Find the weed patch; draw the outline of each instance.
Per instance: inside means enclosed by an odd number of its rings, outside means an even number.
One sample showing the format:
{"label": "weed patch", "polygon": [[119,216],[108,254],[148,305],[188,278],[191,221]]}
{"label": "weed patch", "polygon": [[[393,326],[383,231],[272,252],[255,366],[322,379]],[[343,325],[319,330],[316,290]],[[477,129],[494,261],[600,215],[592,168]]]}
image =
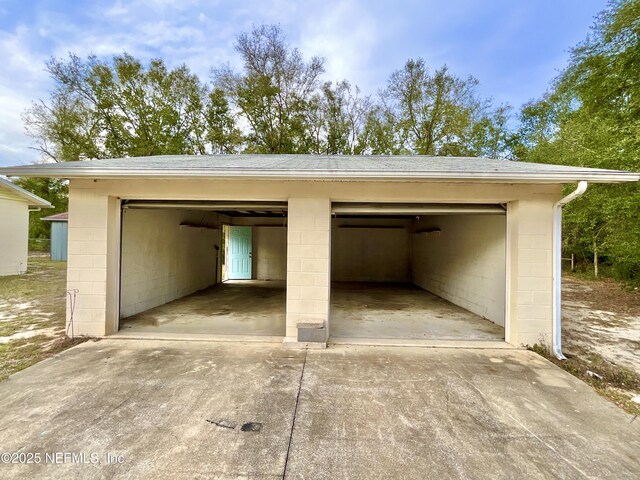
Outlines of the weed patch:
{"label": "weed patch", "polygon": [[640,395],[640,375],[627,368],[610,363],[600,355],[593,353],[588,353],[582,356],[576,355],[569,356],[563,361],[559,360],[552,355],[546,345],[536,344],[528,348],[535,352],[594,388],[599,394],[608,399],[632,415],[640,416],[640,404],[631,399]]}

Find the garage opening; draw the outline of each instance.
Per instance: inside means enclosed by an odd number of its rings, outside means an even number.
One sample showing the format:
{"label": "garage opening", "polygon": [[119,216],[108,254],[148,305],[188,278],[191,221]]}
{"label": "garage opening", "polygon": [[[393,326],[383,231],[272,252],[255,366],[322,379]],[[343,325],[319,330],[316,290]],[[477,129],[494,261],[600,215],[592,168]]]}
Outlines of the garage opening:
{"label": "garage opening", "polygon": [[500,205],[419,204],[376,204],[334,203],[332,207],[332,246],[330,334],[333,339],[482,340],[504,340],[506,271],[506,209]]}
{"label": "garage opening", "polygon": [[285,333],[285,297],[287,238],[287,202],[153,201],[127,200],[122,207],[120,289],[120,331],[124,334],[159,337],[176,335],[185,336],[236,336],[280,341]]}

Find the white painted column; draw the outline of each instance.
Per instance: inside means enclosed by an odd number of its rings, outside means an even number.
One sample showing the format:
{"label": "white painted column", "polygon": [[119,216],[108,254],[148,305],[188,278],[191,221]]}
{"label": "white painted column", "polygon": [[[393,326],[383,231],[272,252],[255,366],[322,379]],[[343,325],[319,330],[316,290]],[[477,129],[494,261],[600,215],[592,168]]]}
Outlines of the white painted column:
{"label": "white painted column", "polygon": [[508,288],[506,341],[516,346],[543,343],[551,347],[552,321],[552,289],[553,283],[552,248],[553,199],[546,198],[538,200],[522,200],[509,204],[507,236],[507,267],[509,271]]}
{"label": "white painted column", "polygon": [[297,322],[309,322],[324,321],[327,337],[329,330],[330,272],[330,248],[331,202],[329,198],[290,198],[288,202],[287,282],[286,307],[286,343],[297,342]]}
{"label": "white painted column", "polygon": [[[97,194],[94,189],[77,187],[71,180],[69,199],[68,245],[67,284],[68,290],[77,290],[75,306],[73,313],[73,334],[78,335],[101,336],[112,332],[107,332],[106,322],[107,272],[107,230],[109,206],[107,195]],[[69,299],[67,299],[67,327],[71,319],[71,311]]]}

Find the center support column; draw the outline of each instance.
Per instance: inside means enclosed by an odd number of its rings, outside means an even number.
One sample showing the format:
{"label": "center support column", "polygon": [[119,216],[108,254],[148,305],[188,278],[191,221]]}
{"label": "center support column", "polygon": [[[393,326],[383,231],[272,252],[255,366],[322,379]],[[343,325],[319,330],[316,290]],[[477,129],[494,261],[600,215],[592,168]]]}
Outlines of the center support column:
{"label": "center support column", "polygon": [[331,202],[329,198],[290,198],[288,202],[287,282],[286,305],[286,336],[284,343],[290,346],[325,348],[329,332],[331,245]]}

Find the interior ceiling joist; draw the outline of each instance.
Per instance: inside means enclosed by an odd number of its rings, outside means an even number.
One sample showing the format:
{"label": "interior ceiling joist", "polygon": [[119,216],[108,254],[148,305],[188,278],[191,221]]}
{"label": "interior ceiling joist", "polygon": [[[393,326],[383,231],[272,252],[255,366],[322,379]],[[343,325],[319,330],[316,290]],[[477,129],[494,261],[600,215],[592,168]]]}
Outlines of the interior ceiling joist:
{"label": "interior ceiling joist", "polygon": [[[332,211],[333,215],[358,216],[391,216],[440,215],[463,214],[480,214],[503,215],[507,212],[503,205],[495,204],[457,204],[377,203],[362,203],[338,202],[332,204]],[[198,201],[131,200],[124,200],[123,209],[179,209],[200,210],[235,213],[244,216],[256,214],[261,215],[283,215],[287,210],[287,202],[276,202]]]}
{"label": "interior ceiling joist", "polygon": [[218,211],[243,212],[245,214],[252,212],[260,212],[279,213],[286,212],[287,208],[287,202],[242,202],[226,201],[222,202],[210,201],[175,201],[153,200],[125,200],[123,203],[123,208],[128,209],[182,209],[195,210]]}
{"label": "interior ceiling joist", "polygon": [[375,216],[398,215],[440,215],[463,214],[481,214],[502,215],[506,214],[506,208],[498,204],[402,204],[380,203],[348,203],[333,203],[332,208],[332,213],[336,215],[360,215]]}

